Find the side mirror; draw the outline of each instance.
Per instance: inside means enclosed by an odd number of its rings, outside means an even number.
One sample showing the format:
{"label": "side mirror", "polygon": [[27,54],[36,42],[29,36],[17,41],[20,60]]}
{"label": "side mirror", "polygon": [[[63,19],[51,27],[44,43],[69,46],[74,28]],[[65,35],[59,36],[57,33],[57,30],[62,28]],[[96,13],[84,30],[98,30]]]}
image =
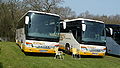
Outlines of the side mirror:
{"label": "side mirror", "polygon": [[66,29],[66,22],[62,22],[63,24],[63,29]]}
{"label": "side mirror", "polygon": [[82,30],[85,31],[86,29],[86,25],[84,20],[82,20]]}
{"label": "side mirror", "polygon": [[86,29],[86,24],[82,24],[82,30],[85,31]]}
{"label": "side mirror", "polygon": [[26,16],[25,19],[25,24],[28,24],[29,22],[29,16]]}
{"label": "side mirror", "polygon": [[110,29],[110,34],[113,35],[113,29],[112,28],[108,28]]}

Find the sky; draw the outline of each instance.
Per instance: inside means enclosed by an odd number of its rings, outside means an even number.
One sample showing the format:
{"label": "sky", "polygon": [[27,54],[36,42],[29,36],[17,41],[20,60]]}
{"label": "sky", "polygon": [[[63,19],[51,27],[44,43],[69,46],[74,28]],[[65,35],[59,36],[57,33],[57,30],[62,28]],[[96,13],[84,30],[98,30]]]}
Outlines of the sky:
{"label": "sky", "polygon": [[92,14],[97,15],[109,15],[107,16],[112,15],[120,14],[120,0],[64,0],[63,6],[67,6],[71,8],[73,12],[74,11],[75,11],[77,15],[78,15],[83,12],[88,11]]}

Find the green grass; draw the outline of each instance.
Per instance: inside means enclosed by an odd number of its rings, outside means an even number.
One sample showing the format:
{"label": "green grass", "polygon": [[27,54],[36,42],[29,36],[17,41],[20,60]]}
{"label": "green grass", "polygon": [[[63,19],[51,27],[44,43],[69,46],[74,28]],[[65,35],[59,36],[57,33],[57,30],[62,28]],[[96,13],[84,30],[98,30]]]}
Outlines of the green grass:
{"label": "green grass", "polygon": [[42,56],[41,55],[31,56],[26,56],[15,43],[11,42],[0,42],[0,46],[1,50],[0,55],[0,68],[120,68],[120,58],[116,57],[108,56],[103,57],[105,58],[92,58],[94,57],[88,58],[89,57],[84,58],[84,57],[79,60],[75,59],[74,59],[69,55],[65,55],[65,59],[61,60],[57,59],[54,59],[54,56],[46,56],[48,55],[44,56],[46,55]]}

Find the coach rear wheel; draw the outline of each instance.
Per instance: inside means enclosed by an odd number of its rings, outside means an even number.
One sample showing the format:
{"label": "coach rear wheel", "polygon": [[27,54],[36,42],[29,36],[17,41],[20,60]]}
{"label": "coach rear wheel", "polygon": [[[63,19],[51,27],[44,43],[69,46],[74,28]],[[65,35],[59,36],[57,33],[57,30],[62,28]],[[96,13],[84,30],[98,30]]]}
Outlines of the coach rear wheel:
{"label": "coach rear wheel", "polygon": [[66,53],[69,54],[70,54],[70,44],[68,43],[66,43],[65,48]]}

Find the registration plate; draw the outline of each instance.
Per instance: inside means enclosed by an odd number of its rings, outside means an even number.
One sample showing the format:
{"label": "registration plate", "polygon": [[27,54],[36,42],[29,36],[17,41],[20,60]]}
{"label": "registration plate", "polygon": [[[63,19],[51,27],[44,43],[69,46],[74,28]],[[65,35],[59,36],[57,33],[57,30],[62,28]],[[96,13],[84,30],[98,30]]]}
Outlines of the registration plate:
{"label": "registration plate", "polygon": [[98,53],[91,53],[94,55],[98,55]]}
{"label": "registration plate", "polygon": [[47,52],[47,50],[40,50],[40,52]]}

